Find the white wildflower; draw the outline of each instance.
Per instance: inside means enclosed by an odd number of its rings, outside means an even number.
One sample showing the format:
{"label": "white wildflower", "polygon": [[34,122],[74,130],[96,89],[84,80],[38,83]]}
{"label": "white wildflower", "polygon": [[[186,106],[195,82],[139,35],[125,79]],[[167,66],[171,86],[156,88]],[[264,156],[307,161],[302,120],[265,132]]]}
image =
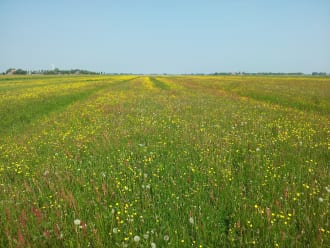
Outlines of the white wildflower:
{"label": "white wildflower", "polygon": [[81,220],[79,219],[75,219],[74,221],[74,225],[79,226],[81,224]]}
{"label": "white wildflower", "polygon": [[324,188],[326,189],[325,190],[329,193],[330,193],[330,187],[328,186]]}
{"label": "white wildflower", "polygon": [[135,242],[139,242],[140,241],[140,237],[137,235],[136,236],[135,235],[133,239]]}

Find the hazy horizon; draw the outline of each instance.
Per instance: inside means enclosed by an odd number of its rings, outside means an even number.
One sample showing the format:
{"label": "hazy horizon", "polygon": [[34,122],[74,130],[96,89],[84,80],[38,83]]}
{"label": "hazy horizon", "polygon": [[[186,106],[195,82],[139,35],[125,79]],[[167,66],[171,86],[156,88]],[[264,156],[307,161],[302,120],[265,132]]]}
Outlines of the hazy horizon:
{"label": "hazy horizon", "polygon": [[116,2],[110,1],[58,1],[54,2],[38,1],[3,0],[0,4],[0,26],[1,30],[0,49],[0,73],[11,67],[28,70],[51,69],[56,67],[62,69],[81,69],[109,73],[140,73],[144,74],[161,73],[174,74],[228,72],[302,72],[308,74],[315,72],[330,72],[330,2],[325,0],[313,1],[276,1],[269,3],[262,1],[185,1],[187,0],[159,2],[144,0],[137,2],[125,0]]}

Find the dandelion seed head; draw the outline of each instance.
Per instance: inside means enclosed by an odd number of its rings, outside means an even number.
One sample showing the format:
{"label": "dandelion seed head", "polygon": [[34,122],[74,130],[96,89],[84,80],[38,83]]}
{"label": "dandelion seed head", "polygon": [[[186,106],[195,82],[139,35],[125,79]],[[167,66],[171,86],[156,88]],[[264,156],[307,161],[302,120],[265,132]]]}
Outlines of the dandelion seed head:
{"label": "dandelion seed head", "polygon": [[133,239],[135,242],[139,242],[140,241],[140,237],[137,235],[135,235]]}
{"label": "dandelion seed head", "polygon": [[328,192],[326,193],[330,193],[330,187],[328,186],[326,188],[325,186],[325,190]]}
{"label": "dandelion seed head", "polygon": [[74,225],[79,226],[81,224],[81,220],[79,219],[75,219],[74,221]]}

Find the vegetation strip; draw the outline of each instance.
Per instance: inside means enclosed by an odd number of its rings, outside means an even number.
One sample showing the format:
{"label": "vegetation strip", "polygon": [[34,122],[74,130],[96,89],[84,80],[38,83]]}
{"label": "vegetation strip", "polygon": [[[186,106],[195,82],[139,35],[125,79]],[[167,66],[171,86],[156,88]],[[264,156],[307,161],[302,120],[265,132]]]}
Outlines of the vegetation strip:
{"label": "vegetation strip", "polygon": [[155,86],[161,89],[169,89],[169,86],[165,83],[158,79],[154,77],[149,77],[149,78],[153,83]]}

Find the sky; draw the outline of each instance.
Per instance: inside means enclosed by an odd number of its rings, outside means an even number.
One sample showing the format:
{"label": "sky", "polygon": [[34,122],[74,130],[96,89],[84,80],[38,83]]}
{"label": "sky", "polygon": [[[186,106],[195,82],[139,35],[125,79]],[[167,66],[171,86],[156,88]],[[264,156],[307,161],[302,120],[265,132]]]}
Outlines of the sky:
{"label": "sky", "polygon": [[26,70],[49,69],[56,67],[62,69],[72,69],[77,68],[109,73],[202,73],[225,72],[330,72],[330,0],[324,0],[170,0],[107,0],[59,0],[55,1],[33,0],[0,0],[0,73],[10,68],[21,68]]}

